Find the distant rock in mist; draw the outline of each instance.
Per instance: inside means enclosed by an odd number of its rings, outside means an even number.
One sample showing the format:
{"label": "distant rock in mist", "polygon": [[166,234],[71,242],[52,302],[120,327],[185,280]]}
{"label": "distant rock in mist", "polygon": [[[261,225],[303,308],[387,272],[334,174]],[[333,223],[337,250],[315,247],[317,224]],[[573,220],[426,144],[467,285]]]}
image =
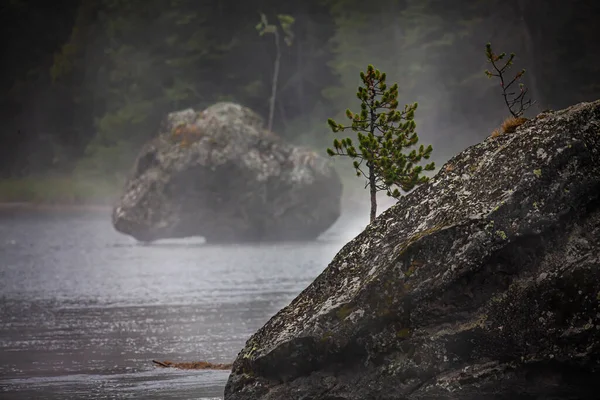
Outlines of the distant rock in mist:
{"label": "distant rock in mist", "polygon": [[162,126],[159,135],[144,146],[139,155],[120,201],[114,208],[112,217],[114,228],[141,241],[153,241],[158,239],[203,236],[210,242],[279,241],[314,239],[330,227],[339,217],[342,188],[341,181],[329,161],[309,149],[286,144],[274,134],[263,129],[263,120],[248,108],[232,103],[218,103],[201,112],[189,109],[169,114]]}
{"label": "distant rock in mist", "polygon": [[225,390],[225,400],[366,400],[599,399],[600,387],[600,186],[600,101],[584,103],[560,111],[541,114],[518,128],[516,132],[491,137],[453,157],[430,182],[419,187],[381,215],[336,255],[332,262],[314,282],[250,338],[236,360]]}

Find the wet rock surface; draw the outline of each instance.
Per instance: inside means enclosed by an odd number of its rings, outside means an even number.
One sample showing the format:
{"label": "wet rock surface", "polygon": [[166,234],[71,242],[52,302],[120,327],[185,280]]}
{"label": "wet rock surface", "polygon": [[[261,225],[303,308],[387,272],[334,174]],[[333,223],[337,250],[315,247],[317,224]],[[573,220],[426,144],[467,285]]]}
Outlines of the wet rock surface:
{"label": "wet rock surface", "polygon": [[286,144],[274,134],[265,130],[261,118],[249,109],[233,103],[218,103],[201,112],[190,109],[170,114],[163,124],[159,135],[145,146],[139,154],[123,195],[113,211],[113,225],[119,231],[142,241],[203,235],[210,242],[233,242],[299,240],[314,239],[332,225],[339,217],[342,186],[338,176],[327,160],[309,149]]}
{"label": "wet rock surface", "polygon": [[346,245],[313,283],[250,338],[236,360],[225,391],[225,400],[464,399],[597,399],[600,388],[600,174],[600,102],[583,103],[561,111],[541,114],[518,128],[516,132],[487,139],[452,158],[429,183],[418,188],[380,216],[365,231]]}

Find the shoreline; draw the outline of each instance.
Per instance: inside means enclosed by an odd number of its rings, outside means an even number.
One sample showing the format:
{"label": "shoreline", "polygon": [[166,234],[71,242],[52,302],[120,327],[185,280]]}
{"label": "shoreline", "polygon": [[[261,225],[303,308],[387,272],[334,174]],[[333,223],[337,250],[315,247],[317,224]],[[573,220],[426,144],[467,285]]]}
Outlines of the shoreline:
{"label": "shoreline", "polygon": [[58,211],[62,212],[77,211],[81,211],[99,213],[110,213],[112,210],[112,206],[104,204],[69,204],[34,202],[0,202],[0,211],[20,210],[31,211]]}

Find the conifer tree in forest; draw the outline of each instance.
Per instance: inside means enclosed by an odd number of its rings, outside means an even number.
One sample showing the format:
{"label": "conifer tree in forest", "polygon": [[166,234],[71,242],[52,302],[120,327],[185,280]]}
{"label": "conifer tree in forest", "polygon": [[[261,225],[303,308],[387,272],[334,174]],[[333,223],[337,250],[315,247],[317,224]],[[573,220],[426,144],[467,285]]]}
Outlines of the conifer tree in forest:
{"label": "conifer tree in forest", "polygon": [[435,167],[433,162],[423,166],[417,164],[423,159],[429,159],[432,152],[432,146],[421,146],[407,154],[402,151],[417,144],[419,139],[415,129],[414,115],[417,108],[417,103],[406,105],[403,110],[398,110],[398,83],[388,88],[386,82],[386,74],[369,65],[366,72],[359,73],[363,84],[358,87],[357,97],[361,102],[361,109],[358,114],[347,109],[346,116],[352,121],[351,125],[345,126],[329,118],[328,124],[334,133],[350,129],[357,133],[358,143],[356,148],[351,138],[337,139],[333,140],[333,149],[327,148],[329,156],[346,156],[351,158],[357,175],[365,177],[367,181],[365,186],[370,188],[370,223],[376,218],[377,204],[376,195],[378,191],[385,191],[387,195],[396,198],[401,196],[400,190],[408,192],[416,186],[427,182],[429,178],[420,174],[424,171],[432,171]]}
{"label": "conifer tree in forest", "polygon": [[[274,69],[272,81],[272,90],[269,105],[268,130],[272,130],[278,80],[281,56],[280,34],[279,29],[276,25],[269,24],[266,16],[261,13],[261,21],[257,24],[256,28],[260,36],[269,33],[274,35],[276,50],[276,56],[274,64]],[[277,16],[280,24],[283,35],[283,40],[288,46],[292,45],[294,36],[292,30],[292,26],[294,22],[294,18],[289,15],[281,14]]]}

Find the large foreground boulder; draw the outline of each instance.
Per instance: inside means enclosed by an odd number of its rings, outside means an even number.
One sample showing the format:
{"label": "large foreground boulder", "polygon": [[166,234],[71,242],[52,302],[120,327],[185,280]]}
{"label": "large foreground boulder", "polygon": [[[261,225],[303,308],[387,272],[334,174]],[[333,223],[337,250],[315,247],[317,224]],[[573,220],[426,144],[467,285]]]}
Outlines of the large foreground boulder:
{"label": "large foreground boulder", "polygon": [[421,186],[383,214],[338,253],[324,272],[288,306],[278,313],[251,337],[235,362],[225,392],[225,400],[270,400],[449,399],[472,400],[509,399],[599,399],[600,385],[600,102],[584,103],[559,112],[542,114],[521,126],[515,133],[505,134],[469,148],[449,161],[429,184]]}
{"label": "large foreground boulder", "polygon": [[341,181],[328,161],[311,150],[283,143],[278,137],[264,129],[262,119],[249,109],[233,103],[219,103],[201,112],[190,109],[170,114],[163,124],[159,135],[145,146],[138,157],[131,177],[127,183],[125,192],[113,211],[113,224],[117,230],[143,241],[194,236],[204,236],[208,241],[227,242],[294,240],[314,239],[336,221],[340,213]]}

